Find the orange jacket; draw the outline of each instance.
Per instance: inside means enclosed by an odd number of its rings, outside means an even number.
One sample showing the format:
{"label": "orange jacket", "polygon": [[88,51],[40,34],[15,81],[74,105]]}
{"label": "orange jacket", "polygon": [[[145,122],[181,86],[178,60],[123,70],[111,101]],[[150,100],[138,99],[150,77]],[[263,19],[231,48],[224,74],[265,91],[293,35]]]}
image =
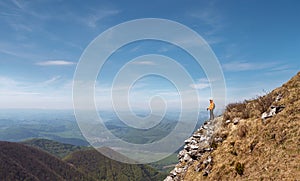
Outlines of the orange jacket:
{"label": "orange jacket", "polygon": [[208,108],[206,109],[213,110],[215,106],[214,102],[211,102]]}

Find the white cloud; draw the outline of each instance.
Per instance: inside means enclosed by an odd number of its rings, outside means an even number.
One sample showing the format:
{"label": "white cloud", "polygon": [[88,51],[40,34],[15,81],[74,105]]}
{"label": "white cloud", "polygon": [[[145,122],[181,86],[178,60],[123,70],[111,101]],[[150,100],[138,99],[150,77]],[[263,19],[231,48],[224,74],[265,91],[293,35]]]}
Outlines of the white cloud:
{"label": "white cloud", "polygon": [[61,76],[55,76],[50,79],[43,82],[42,84],[47,85],[51,84],[55,82],[61,78]]}
{"label": "white cloud", "polygon": [[132,63],[132,64],[141,65],[156,65],[156,63],[151,61],[135,61],[133,62]]}
{"label": "white cloud", "polygon": [[0,88],[4,89],[2,88],[9,88],[14,87],[19,83],[14,80],[6,77],[0,77]]}
{"label": "white cloud", "polygon": [[255,70],[273,68],[271,67],[276,67],[277,63],[276,62],[266,63],[261,63],[245,61],[233,61],[225,63],[222,66],[225,71],[231,71],[235,72],[244,71]]}
{"label": "white cloud", "polygon": [[0,104],[0,108],[40,108],[59,109],[72,108],[72,90],[69,85],[71,81],[65,81],[59,76],[55,76],[47,80],[40,82],[31,82],[15,80],[11,78],[7,77],[0,77],[0,98],[1,102]]}
{"label": "white cloud", "polygon": [[98,9],[93,11],[96,13],[91,14],[86,17],[80,18],[76,18],[80,21],[90,27],[93,28],[97,27],[97,26],[99,23],[99,21],[104,19],[105,18],[116,15],[120,13],[120,11],[115,9],[104,9],[100,10]]}
{"label": "white cloud", "polygon": [[50,61],[45,61],[36,63],[36,65],[45,66],[59,66],[72,65],[76,64],[76,63],[68,61],[62,60],[52,60]]}
{"label": "white cloud", "polygon": [[208,35],[212,35],[221,30],[224,26],[224,15],[220,14],[220,11],[218,11],[213,1],[209,1],[211,2],[205,4],[201,9],[197,9],[197,11],[190,11],[186,14],[190,17],[194,18],[207,25],[212,28],[209,31],[205,32]]}
{"label": "white cloud", "polygon": [[34,95],[38,95],[42,93],[34,92],[29,92],[15,91],[0,91],[0,95],[14,96],[25,95],[23,96]]}
{"label": "white cloud", "polygon": [[209,80],[205,78],[202,78],[198,80],[198,83],[192,84],[190,84],[190,88],[191,87],[195,89],[204,89],[210,87],[210,81]]}
{"label": "white cloud", "polygon": [[12,0],[13,4],[20,9],[24,9],[24,4],[20,3],[23,2],[23,1],[20,2],[16,0]]}

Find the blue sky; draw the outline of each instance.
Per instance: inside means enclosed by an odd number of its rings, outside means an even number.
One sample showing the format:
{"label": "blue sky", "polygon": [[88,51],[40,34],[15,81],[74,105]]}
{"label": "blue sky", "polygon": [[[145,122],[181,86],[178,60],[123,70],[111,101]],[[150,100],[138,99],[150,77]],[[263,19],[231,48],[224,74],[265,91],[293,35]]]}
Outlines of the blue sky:
{"label": "blue sky", "polygon": [[[54,109],[72,109],[72,81],[76,67],[81,55],[90,42],[108,28],[130,20],[142,18],[163,18],[179,22],[194,30],[208,42],[222,66],[227,88],[227,102],[238,101],[251,98],[280,86],[299,71],[300,25],[300,2],[295,0],[235,1],[116,1],[67,1],[55,0],[31,1],[5,0],[0,2],[0,99],[0,108],[31,108]],[[124,63],[138,56],[148,53],[160,54],[174,58],[187,69],[197,83],[189,86],[200,91],[201,107],[207,106],[207,99],[210,95],[210,84],[201,68],[195,66],[186,54],[174,46],[165,43],[147,41],[149,42],[137,42],[130,44],[119,51],[109,59],[104,70],[100,75],[101,79],[97,85],[96,97],[100,108],[107,109],[112,108],[106,104],[111,100],[107,96],[114,76]],[[132,103],[137,107],[147,107],[147,100],[155,95],[162,96],[173,104],[178,104],[178,95],[175,88],[168,82],[152,76],[143,78],[133,87],[133,91],[129,96]],[[144,66],[150,66],[154,63],[143,61]]]}

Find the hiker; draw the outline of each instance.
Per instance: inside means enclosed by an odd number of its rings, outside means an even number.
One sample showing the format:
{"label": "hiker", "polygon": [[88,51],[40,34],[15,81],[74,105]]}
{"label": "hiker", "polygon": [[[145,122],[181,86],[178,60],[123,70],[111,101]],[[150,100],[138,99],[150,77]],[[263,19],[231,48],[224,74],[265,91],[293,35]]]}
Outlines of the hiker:
{"label": "hiker", "polygon": [[213,120],[214,118],[214,113],[213,112],[215,108],[215,105],[212,99],[208,100],[210,101],[210,104],[208,108],[206,109],[209,110],[210,110],[210,120]]}

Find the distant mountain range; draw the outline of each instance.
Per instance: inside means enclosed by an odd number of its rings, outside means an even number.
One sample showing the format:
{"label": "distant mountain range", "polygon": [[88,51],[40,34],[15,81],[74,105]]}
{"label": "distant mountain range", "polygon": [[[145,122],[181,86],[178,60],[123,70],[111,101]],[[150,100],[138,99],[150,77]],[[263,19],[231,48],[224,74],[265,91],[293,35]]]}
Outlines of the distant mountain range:
{"label": "distant mountain range", "polygon": [[[172,167],[177,161],[176,152],[165,159],[145,165],[133,165],[121,163],[107,158],[91,147],[82,135],[72,112],[54,111],[51,112],[35,110],[14,110],[0,110],[0,141],[0,172],[0,180],[122,180],[163,180]],[[150,129],[146,130],[135,129],[127,126],[112,113],[105,112],[105,124],[108,129],[118,137],[128,142],[139,144],[154,142],[162,138],[172,131],[177,122],[175,114],[172,114],[162,120],[161,123]],[[108,148],[100,148],[114,157],[121,155]],[[205,116],[199,118],[195,129],[201,125]],[[187,118],[186,124],[190,124],[191,119]],[[100,134],[96,129],[95,134]],[[97,124],[92,126],[97,128]]]}
{"label": "distant mountain range", "polygon": [[[44,138],[54,140],[59,142],[66,143],[79,146],[88,146],[89,144],[82,135],[75,120],[69,119],[60,119],[48,120],[51,119],[46,117],[43,119],[35,119],[33,118],[23,119],[16,120],[18,119],[12,117],[3,119],[5,118],[0,119],[0,140],[5,141],[17,142],[29,139],[38,138]],[[23,116],[26,117],[26,115]]]}
{"label": "distant mountain range", "polygon": [[[88,146],[89,144],[83,136],[73,115],[73,117],[70,112],[63,113],[62,111],[59,111],[57,117],[53,116],[56,112],[52,114],[40,113],[36,110],[24,112],[24,118],[21,117],[20,113],[16,113],[15,118],[12,109],[5,114],[6,111],[0,110],[0,140],[5,141],[18,142],[35,138],[41,138],[53,140],[58,142],[80,146]],[[108,129],[115,135],[125,141],[132,143],[141,144],[154,142],[164,137],[173,130],[177,122],[177,117],[173,115],[165,117],[159,124],[148,130],[131,128],[124,124],[114,113],[103,113],[106,127]],[[97,130],[98,126],[91,123],[91,132],[98,136],[101,131]],[[199,119],[195,129],[203,123],[205,115],[204,112]],[[187,117],[186,125],[190,123]],[[35,111],[37,115],[34,114]]]}

